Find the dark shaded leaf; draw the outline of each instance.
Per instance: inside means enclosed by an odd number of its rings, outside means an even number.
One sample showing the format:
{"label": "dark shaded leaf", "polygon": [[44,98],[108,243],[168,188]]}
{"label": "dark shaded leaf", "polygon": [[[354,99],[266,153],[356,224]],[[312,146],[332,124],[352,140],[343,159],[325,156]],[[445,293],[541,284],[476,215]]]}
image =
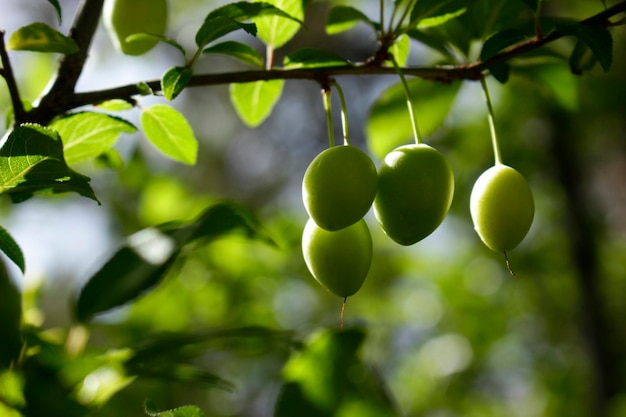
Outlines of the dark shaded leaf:
{"label": "dark shaded leaf", "polygon": [[123,305],[138,297],[158,284],[175,261],[183,247],[197,241],[205,242],[236,230],[241,230],[249,237],[271,242],[271,238],[263,231],[259,223],[250,213],[239,207],[228,203],[219,203],[208,208],[197,220],[187,223],[170,223],[142,230],[128,237],[125,243],[84,285],[75,301],[74,312],[78,321],[90,321],[95,315]]}
{"label": "dark shaded leaf", "polygon": [[569,62],[570,69],[573,74],[580,75],[587,71],[591,70],[596,64],[599,61],[592,51],[586,43],[578,39],[570,57]]}
{"label": "dark shaded leaf", "polygon": [[337,34],[346,31],[350,29],[360,22],[364,22],[370,26],[376,31],[380,25],[377,23],[372,21],[369,17],[355,7],[339,5],[332,8],[329,13],[326,24],[326,32],[331,35]]}
{"label": "dark shaded leaf", "polygon": [[581,24],[575,21],[565,20],[559,20],[555,22],[555,29],[564,35],[569,36],[573,36],[586,44],[597,58],[604,71],[608,72],[612,64],[613,54],[613,41],[611,33],[606,27],[598,25],[593,26]]}
{"label": "dark shaded leaf", "polygon": [[11,364],[18,359],[22,347],[21,328],[21,316],[22,312],[21,307],[22,303],[20,293],[16,285],[11,280],[5,267],[4,263],[0,258],[0,318],[0,335],[2,335],[0,346],[0,374],[4,370],[11,367]]}
{"label": "dark shaded leaf", "polygon": [[233,41],[228,41],[216,44],[203,50],[203,54],[220,54],[230,56],[237,59],[242,62],[257,67],[263,67],[263,59],[256,49],[244,43]]}
{"label": "dark shaded leaf", "polygon": [[131,42],[143,40],[155,40],[169,45],[175,48],[179,51],[185,57],[186,51],[182,45],[175,40],[169,37],[154,34],[146,33],[135,33],[125,38],[125,42]]}
{"label": "dark shaded leaf", "polygon": [[21,249],[9,233],[0,225],[0,250],[5,253],[6,256],[19,267],[23,274],[25,271],[25,263],[24,256]]}
{"label": "dark shaded leaf", "polygon": [[60,25],[62,22],[62,12],[61,7],[58,1],[59,0],[48,0],[49,3],[54,7],[58,17]]}
{"label": "dark shaded leaf", "polygon": [[308,47],[299,49],[286,56],[284,60],[284,68],[288,69],[303,68],[311,68],[337,66],[348,65],[347,61],[333,52],[322,49]]}
{"label": "dark shaded leaf", "polygon": [[146,400],[144,404],[144,410],[147,415],[151,417],[205,417],[205,415],[197,406],[189,405],[182,406],[178,408],[167,410],[161,410],[150,400]]}

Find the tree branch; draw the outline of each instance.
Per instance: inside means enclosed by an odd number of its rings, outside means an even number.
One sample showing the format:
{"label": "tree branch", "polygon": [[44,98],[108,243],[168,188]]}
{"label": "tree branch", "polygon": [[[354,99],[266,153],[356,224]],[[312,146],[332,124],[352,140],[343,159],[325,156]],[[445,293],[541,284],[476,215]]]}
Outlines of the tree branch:
{"label": "tree branch", "polygon": [[6,48],[4,38],[5,32],[0,29],[0,59],[2,63],[2,68],[0,73],[5,79],[10,96],[14,114],[14,118],[17,120],[23,119],[26,113],[20,96],[17,84]]}
{"label": "tree branch", "polygon": [[[395,68],[383,66],[376,60],[354,64],[348,64],[340,66],[311,68],[259,70],[223,73],[196,74],[191,79],[187,87],[210,86],[214,85],[283,79],[313,80],[318,82],[342,75],[373,75],[396,74]],[[465,65],[401,68],[404,74],[428,80],[447,83],[457,80],[478,80],[483,77],[483,73],[495,65],[509,61],[518,56],[536,49],[565,36],[557,30],[545,36],[527,39],[500,52],[485,60]],[[44,124],[48,123],[54,116],[75,108],[117,98],[132,101],[132,97],[141,94],[141,88],[136,84],[127,85],[109,89],[79,93],[73,93],[74,81],[69,92],[69,85],[62,84],[55,89],[56,84],[44,98],[50,107],[33,111],[28,115],[30,120]],[[626,1],[622,1],[603,11],[579,22],[586,25],[610,25],[609,18],[626,10]],[[161,91],[160,79],[144,82],[154,91]],[[85,0],[94,8],[104,0]],[[82,69],[84,61],[78,61],[81,65],[77,68]],[[83,54],[83,45],[79,45]],[[61,73],[58,78],[63,78]]]}
{"label": "tree branch", "polygon": [[[55,116],[74,107],[71,103],[74,99],[76,85],[86,62],[91,43],[99,22],[104,0],[82,0],[79,5],[75,20],[69,35],[78,45],[79,51],[75,54],[63,56],[61,60],[55,77],[47,90],[40,98],[34,109],[27,116],[30,121],[49,121]],[[16,123],[21,120],[16,118]]]}

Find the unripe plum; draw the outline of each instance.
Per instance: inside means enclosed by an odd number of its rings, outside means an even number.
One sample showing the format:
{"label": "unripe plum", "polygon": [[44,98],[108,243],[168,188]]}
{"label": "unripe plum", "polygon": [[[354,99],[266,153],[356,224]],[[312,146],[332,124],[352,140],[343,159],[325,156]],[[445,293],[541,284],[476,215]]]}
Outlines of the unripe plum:
{"label": "unripe plum", "polygon": [[504,252],[514,249],[524,238],[528,232],[532,223],[534,215],[534,202],[531,190],[527,181],[518,171],[511,167],[503,164],[497,164],[487,170],[478,178],[472,190],[470,200],[470,210],[475,229],[482,241],[490,248],[495,251]]}
{"label": "unripe plum", "polygon": [[302,250],[307,267],[316,280],[332,293],[343,298],[353,295],[360,289],[369,271],[373,254],[373,248],[372,239],[366,222],[362,219],[352,225],[337,231],[328,231],[322,228],[310,218],[305,226],[302,239]]}

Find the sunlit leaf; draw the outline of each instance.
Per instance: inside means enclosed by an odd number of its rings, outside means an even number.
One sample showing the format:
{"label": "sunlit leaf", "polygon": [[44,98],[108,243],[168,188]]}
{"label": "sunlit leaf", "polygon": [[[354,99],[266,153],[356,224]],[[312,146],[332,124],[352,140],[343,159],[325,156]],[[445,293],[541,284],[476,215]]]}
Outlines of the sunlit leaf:
{"label": "sunlit leaf", "polygon": [[257,67],[263,67],[263,59],[256,49],[244,43],[233,41],[226,41],[214,45],[203,50],[203,54],[220,54],[229,56],[235,58],[244,63]]}
{"label": "sunlit leaf", "polygon": [[0,226],[0,250],[13,262],[18,266],[23,274],[25,271],[25,263],[24,256],[20,247],[7,230]]}
{"label": "sunlit leaf", "polygon": [[74,171],[68,167],[63,154],[63,145],[56,131],[36,124],[24,124],[16,128],[1,141],[0,156],[0,193],[8,193],[14,202],[24,201],[37,192],[59,193],[64,192],[74,192],[97,201],[96,197],[89,184],[89,178]]}
{"label": "sunlit leaf", "polygon": [[333,52],[322,49],[314,48],[301,48],[286,56],[284,60],[284,69],[311,68],[348,65],[348,62]]}
{"label": "sunlit leaf", "polygon": [[161,84],[163,93],[166,99],[171,101],[179,95],[189,82],[193,74],[192,68],[186,67],[182,67],[176,66],[168,70],[162,77]]}
{"label": "sunlit leaf", "polygon": [[198,242],[206,242],[237,230],[243,231],[247,236],[268,242],[272,241],[251,214],[238,206],[226,203],[219,203],[210,207],[194,221],[185,223],[170,223],[155,227],[144,229],[128,237],[125,242],[116,252],[84,285],[75,301],[74,312],[77,319],[82,322],[91,320],[95,315],[123,305],[135,299],[151,289],[159,283],[177,258],[182,248],[191,243]]}
{"label": "sunlit leaf", "polygon": [[151,400],[147,400],[144,404],[144,410],[148,416],[153,417],[205,417],[205,414],[196,406],[190,405],[182,406],[178,408],[167,410],[160,410]]}
{"label": "sunlit leaf", "polygon": [[[376,100],[370,111],[366,126],[367,144],[374,156],[381,159],[390,151],[396,147],[410,142],[413,134],[404,91],[401,84],[397,83],[389,88]],[[445,120],[462,83],[441,84],[419,79],[412,79],[408,82],[418,126],[422,135],[427,136],[433,133]]]}
{"label": "sunlit leaf", "polygon": [[116,112],[131,110],[135,106],[128,101],[120,99],[112,99],[101,103],[95,106],[102,110]]}
{"label": "sunlit leaf", "polygon": [[11,35],[7,43],[7,49],[12,50],[24,50],[40,52],[59,53],[70,55],[78,52],[78,46],[74,40],[62,34],[44,23],[36,22],[25,26],[21,27]]}
{"label": "sunlit leaf", "polygon": [[205,21],[196,34],[195,40],[198,47],[203,48],[211,42],[222,37],[227,34],[237,30],[242,29],[251,35],[256,36],[256,25],[249,23],[241,23],[232,18],[223,16],[215,16]]}
{"label": "sunlit leaf", "polygon": [[422,0],[417,1],[411,12],[409,28],[417,26],[422,27],[430,27],[439,25],[444,23],[451,19],[459,16],[465,12],[467,7],[467,1],[463,0]]}
{"label": "sunlit leaf", "polygon": [[[300,0],[272,0],[265,2],[272,5],[291,16],[292,18],[288,18],[280,15],[265,16],[261,16],[254,18],[254,22],[257,26],[258,36],[264,43],[274,48],[279,48],[293,38],[302,25],[301,21],[304,19],[304,9],[306,1]],[[300,20],[295,22],[294,18]]]}
{"label": "sunlit leaf", "polygon": [[169,157],[180,162],[191,165],[195,164],[197,158],[198,144],[192,129],[186,119],[180,112],[169,106],[161,104],[156,104],[151,107],[145,108],[141,117],[141,124],[146,136],[151,143],[164,154]]}
{"label": "sunlit leaf", "polygon": [[230,85],[230,97],[234,107],[242,121],[251,127],[255,127],[262,123],[269,115],[282,94],[284,80],[273,80],[269,81],[261,81],[246,83],[234,83]]}
{"label": "sunlit leaf", "polygon": [[393,56],[399,66],[405,66],[408,60],[410,52],[410,38],[406,35],[401,35],[391,47],[389,51]]}
{"label": "sunlit leaf", "polygon": [[326,32],[331,35],[337,34],[346,31],[350,29],[360,22],[364,22],[370,26],[375,30],[379,27],[378,23],[374,22],[366,15],[357,8],[350,6],[339,5],[332,8],[329,13],[326,24]]}
{"label": "sunlit leaf", "polygon": [[22,347],[21,326],[22,305],[20,292],[15,284],[11,279],[5,267],[4,263],[0,258],[0,317],[3,317],[0,321],[0,334],[2,334],[2,343],[0,343],[0,371],[6,369],[10,369],[12,364],[18,359]]}
{"label": "sunlit leaf", "polygon": [[109,150],[117,141],[117,140],[122,133],[132,133],[136,131],[136,127],[129,122],[120,118],[102,113],[90,112],[79,112],[57,119],[48,126],[58,132],[64,145],[64,151],[65,159],[68,164],[72,164],[94,158]]}

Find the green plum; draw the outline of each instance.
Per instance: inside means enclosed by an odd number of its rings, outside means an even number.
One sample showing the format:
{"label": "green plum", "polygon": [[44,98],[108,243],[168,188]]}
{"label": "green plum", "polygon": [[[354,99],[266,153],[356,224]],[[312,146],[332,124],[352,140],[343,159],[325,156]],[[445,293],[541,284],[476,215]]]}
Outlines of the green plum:
{"label": "green plum", "polygon": [[104,24],[116,48],[127,55],[140,55],[146,53],[159,42],[155,39],[139,39],[128,42],[126,38],[133,34],[144,33],[162,36],[166,30],[168,11],[167,0],[105,0],[103,11]]}
{"label": "green plum", "polygon": [[532,223],[534,215],[534,203],[530,186],[524,177],[512,167],[502,164],[497,164],[484,172],[475,183],[471,193],[470,204],[470,210],[475,229],[480,238],[490,249],[500,252],[505,252],[514,249],[524,238],[528,232]]}
{"label": "green plum", "polygon": [[337,231],[329,231],[320,227],[313,219],[309,219],[304,228],[302,240],[302,250],[307,267],[316,280],[323,286],[335,295],[345,298],[354,294],[360,289],[369,271],[373,254],[373,247],[371,235],[365,220],[361,219],[352,225]]}
{"label": "green plum", "polygon": [[407,246],[418,242],[433,232],[443,221],[450,207],[454,192],[454,178],[452,170],[446,159],[439,151],[425,144],[412,144],[399,147],[387,154],[379,169],[378,180],[378,190],[374,203],[374,212],[377,220],[385,233],[393,240],[399,244]]}
{"label": "green plum", "polygon": [[354,224],[364,216],[370,208],[376,194],[377,186],[377,174],[375,165],[368,155],[358,148],[350,145],[342,145],[328,148],[315,157],[305,172],[302,185],[302,199],[308,214],[320,227],[330,231],[336,231]]}

